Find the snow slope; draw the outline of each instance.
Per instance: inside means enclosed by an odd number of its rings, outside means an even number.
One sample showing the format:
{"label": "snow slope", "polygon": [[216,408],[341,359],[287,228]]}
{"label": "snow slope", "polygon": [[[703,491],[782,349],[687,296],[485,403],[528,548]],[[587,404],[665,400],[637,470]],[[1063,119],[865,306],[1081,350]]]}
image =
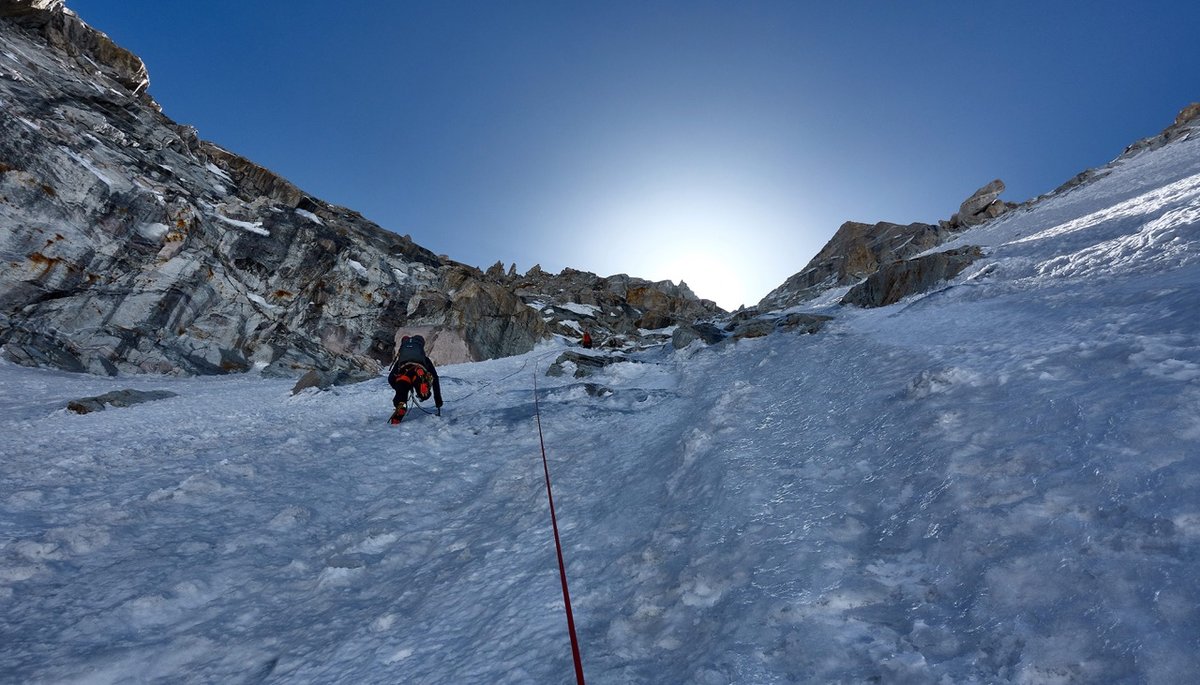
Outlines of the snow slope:
{"label": "snow slope", "polygon": [[[567,683],[573,679],[533,416],[535,372],[587,678],[591,683],[1184,683],[1200,668],[1200,141],[1183,141],[1133,157],[1101,179],[964,234],[963,243],[984,245],[987,256],[944,289],[875,311],[827,307],[837,319],[817,336],[776,335],[708,348],[653,352],[582,381],[542,376],[561,342],[519,357],[442,369],[447,407],[441,418],[415,413],[398,428],[385,424],[391,394],[382,379],[326,393],[287,394],[291,383],[254,377],[106,379],[0,365],[0,429],[6,437],[0,487],[0,675],[7,682]],[[62,409],[67,400],[125,387],[172,390],[178,398],[78,417]]]}

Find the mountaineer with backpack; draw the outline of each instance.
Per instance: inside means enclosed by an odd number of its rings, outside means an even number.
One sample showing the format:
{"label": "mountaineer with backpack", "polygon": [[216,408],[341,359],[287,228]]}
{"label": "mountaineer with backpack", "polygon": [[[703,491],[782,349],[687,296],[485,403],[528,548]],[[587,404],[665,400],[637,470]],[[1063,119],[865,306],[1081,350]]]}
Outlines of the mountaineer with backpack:
{"label": "mountaineer with backpack", "polygon": [[389,420],[392,425],[399,424],[406,414],[410,392],[415,392],[419,401],[428,400],[432,392],[438,416],[443,403],[438,376],[434,365],[425,352],[425,339],[420,335],[402,337],[397,357],[389,373],[388,382],[395,391],[393,402],[395,410]]}

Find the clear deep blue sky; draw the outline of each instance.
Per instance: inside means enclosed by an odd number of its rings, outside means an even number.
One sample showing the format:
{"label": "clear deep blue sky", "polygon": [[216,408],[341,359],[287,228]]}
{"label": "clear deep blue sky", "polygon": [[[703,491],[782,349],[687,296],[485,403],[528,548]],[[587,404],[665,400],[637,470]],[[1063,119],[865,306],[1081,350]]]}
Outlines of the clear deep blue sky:
{"label": "clear deep blue sky", "polygon": [[317,197],[355,209],[377,223],[457,260],[483,267],[498,261],[559,271],[562,267],[688,282],[698,293],[729,308],[752,303],[804,266],[844,220],[912,222],[947,218],[970,192],[998,176],[1009,185],[1003,198],[1018,202],[1051,190],[1081,170],[1108,162],[1136,139],[1158,133],[1185,104],[1200,100],[1200,3],[1192,1],[818,2],[410,2],[67,0],[82,18],[143,58],[151,76],[150,92],[174,120],[196,126],[201,136],[274,170]]}

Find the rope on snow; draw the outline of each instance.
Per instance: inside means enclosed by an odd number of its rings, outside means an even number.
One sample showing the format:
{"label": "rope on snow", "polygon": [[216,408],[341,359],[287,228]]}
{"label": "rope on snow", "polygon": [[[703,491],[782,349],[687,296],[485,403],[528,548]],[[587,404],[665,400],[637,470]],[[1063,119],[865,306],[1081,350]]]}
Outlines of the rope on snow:
{"label": "rope on snow", "polygon": [[553,531],[568,629],[570,637],[575,671],[578,685],[585,685],[579,643],[575,628],[562,547],[560,539],[552,493],[550,476],[540,417],[540,410],[537,394],[537,370],[535,365],[533,376],[533,386],[535,406],[535,414],[543,464]]}

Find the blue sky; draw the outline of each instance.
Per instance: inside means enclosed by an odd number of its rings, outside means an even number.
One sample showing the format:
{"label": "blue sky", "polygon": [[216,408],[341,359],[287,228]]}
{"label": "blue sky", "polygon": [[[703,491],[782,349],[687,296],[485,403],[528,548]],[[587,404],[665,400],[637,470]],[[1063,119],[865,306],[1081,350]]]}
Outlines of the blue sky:
{"label": "blue sky", "polygon": [[1200,100],[1200,51],[1193,48],[1200,3],[1186,2],[673,2],[353,2],[68,0],[68,6],[146,61],[153,95],[172,119],[196,126],[202,136],[281,174],[319,198],[345,205],[441,254],[484,268],[498,260],[524,271],[533,265],[684,281],[728,309],[755,302],[810,260],[844,220],[912,222],[947,218],[971,191],[998,176],[1009,185],[1004,198],[1018,202],[1049,191],[1078,172],[1108,162],[1133,141],[1164,129],[1183,105]]}

